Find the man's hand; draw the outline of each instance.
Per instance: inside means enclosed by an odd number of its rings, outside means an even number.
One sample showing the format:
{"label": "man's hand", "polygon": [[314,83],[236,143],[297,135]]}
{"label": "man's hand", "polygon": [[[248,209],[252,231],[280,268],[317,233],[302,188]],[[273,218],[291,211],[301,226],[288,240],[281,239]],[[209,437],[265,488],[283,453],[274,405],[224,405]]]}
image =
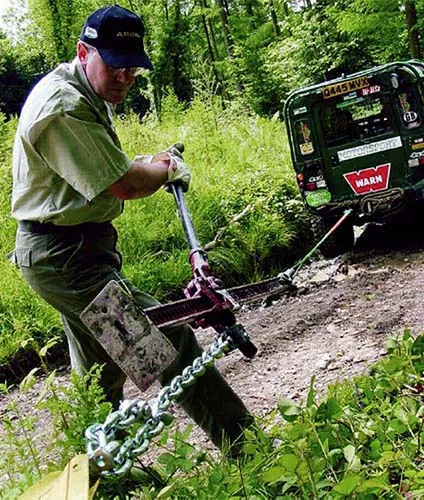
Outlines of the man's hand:
{"label": "man's hand", "polygon": [[191,178],[191,174],[189,168],[185,162],[178,156],[170,154],[171,158],[170,164],[168,168],[168,183],[180,183],[185,193],[188,189]]}
{"label": "man's hand", "polygon": [[188,165],[183,161],[182,154],[184,147],[180,144],[174,144],[164,152],[158,153],[151,159],[152,164],[156,161],[169,161],[168,172],[168,180],[164,187],[167,191],[166,184],[170,183],[181,183],[184,192],[188,191],[191,175]]}
{"label": "man's hand", "polygon": [[175,143],[171,145],[166,151],[172,154],[181,158],[182,161],[183,159],[184,145],[181,143]]}

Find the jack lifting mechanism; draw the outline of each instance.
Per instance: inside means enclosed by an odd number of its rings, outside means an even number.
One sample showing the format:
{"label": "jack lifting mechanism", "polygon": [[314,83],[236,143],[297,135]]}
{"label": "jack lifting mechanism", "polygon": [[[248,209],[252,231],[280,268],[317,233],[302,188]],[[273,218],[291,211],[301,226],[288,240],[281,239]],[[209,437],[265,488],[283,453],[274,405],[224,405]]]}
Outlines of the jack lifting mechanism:
{"label": "jack lifting mechanism", "polygon": [[[170,187],[176,203],[189,248],[189,259],[193,276],[184,291],[185,299],[144,309],[136,305],[124,284],[114,282],[106,287],[81,315],[81,319],[90,329],[105,349],[141,390],[145,390],[174,359],[173,347],[159,329],[164,327],[189,324],[196,328],[213,328],[218,334],[210,347],[167,386],[163,387],[158,396],[147,402],[138,400],[123,401],[117,411],[111,413],[103,424],[95,424],[86,429],[87,447],[91,477],[106,476],[121,476],[128,472],[135,458],[141,455],[148,449],[151,439],[162,431],[163,427],[173,420],[167,410],[172,400],[176,400],[186,387],[194,383],[216,359],[237,348],[248,358],[253,358],[258,351],[243,326],[236,321],[235,312],[244,304],[263,298],[280,295],[294,289],[293,279],[300,269],[325,241],[351,214],[352,210],[347,210],[337,222],[311,250],[294,266],[272,278],[259,282],[226,289],[221,281],[213,276],[205,251],[199,243],[185,200],[182,186],[174,182]],[[115,440],[115,433],[125,429],[136,423],[141,424],[134,437],[121,444]],[[157,366],[156,360],[161,360],[162,366]],[[184,148],[178,144],[178,148],[181,152]]]}

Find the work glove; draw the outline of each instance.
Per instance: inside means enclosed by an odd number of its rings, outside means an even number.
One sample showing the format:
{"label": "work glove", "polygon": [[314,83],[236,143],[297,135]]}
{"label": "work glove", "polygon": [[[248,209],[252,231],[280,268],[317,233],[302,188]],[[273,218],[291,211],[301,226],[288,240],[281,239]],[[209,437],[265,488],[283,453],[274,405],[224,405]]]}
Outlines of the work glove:
{"label": "work glove", "polygon": [[191,175],[188,165],[184,161],[182,155],[184,148],[183,144],[177,143],[171,146],[164,152],[159,153],[153,156],[151,162],[169,159],[168,174],[168,180],[165,184],[165,189],[170,192],[170,187],[166,184],[173,183],[181,183],[184,192],[188,191]]}
{"label": "work glove", "polygon": [[173,155],[170,152],[171,158],[170,164],[168,168],[168,181],[165,186],[165,190],[169,191],[167,184],[170,183],[180,183],[182,186],[184,192],[188,191],[189,185],[191,178],[191,174],[188,166],[179,156]]}
{"label": "work glove", "polygon": [[189,186],[191,175],[189,168],[183,159],[182,154],[184,150],[184,146],[180,143],[177,143],[170,146],[166,151],[158,153],[154,155],[139,155],[135,156],[134,161],[145,163],[152,163],[163,160],[164,161],[169,161],[168,172],[168,179],[165,185],[165,189],[169,192],[171,192],[170,186],[166,185],[170,183],[179,183],[183,186],[183,191],[186,192]]}

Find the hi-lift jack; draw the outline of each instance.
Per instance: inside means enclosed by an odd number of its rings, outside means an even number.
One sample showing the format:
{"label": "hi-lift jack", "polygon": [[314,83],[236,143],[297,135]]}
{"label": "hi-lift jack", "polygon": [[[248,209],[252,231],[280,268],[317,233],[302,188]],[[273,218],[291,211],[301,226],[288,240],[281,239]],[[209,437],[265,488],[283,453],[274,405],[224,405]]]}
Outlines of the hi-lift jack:
{"label": "hi-lift jack", "polygon": [[[189,259],[192,269],[192,278],[184,291],[185,299],[142,309],[137,305],[125,283],[111,282],[87,308],[80,316],[83,321],[110,355],[142,390],[146,389],[166,366],[172,362],[176,354],[169,342],[159,329],[167,327],[189,324],[196,328],[213,328],[219,335],[229,339],[229,351],[238,348],[246,358],[252,358],[257,354],[257,349],[250,339],[244,327],[236,321],[235,312],[243,305],[260,299],[278,297],[295,289],[293,278],[303,265],[319,248],[322,244],[343,222],[350,215],[351,210],[347,211],[317,244],[294,266],[272,278],[258,282],[226,289],[222,281],[213,276],[205,251],[199,243],[185,200],[182,185],[173,182],[169,187],[173,194],[185,234],[189,249]],[[181,154],[184,147],[178,143],[175,147]]]}
{"label": "hi-lift jack", "polygon": [[258,350],[250,340],[243,326],[236,323],[233,311],[239,310],[241,305],[271,296],[277,296],[295,289],[293,278],[301,268],[319,248],[323,243],[344,221],[351,214],[352,210],[347,210],[343,215],[313,248],[294,266],[272,278],[251,284],[225,289],[221,280],[215,278],[212,274],[205,251],[201,246],[197,238],[190,215],[185,202],[182,187],[174,183],[171,188],[174,195],[190,251],[189,259],[192,269],[193,278],[189,283],[184,292],[186,299],[167,304],[144,309],[145,313],[156,327],[161,327],[194,322],[195,326],[203,328],[212,327],[219,333],[226,332],[231,338],[235,348],[239,349],[246,357],[253,358]]}

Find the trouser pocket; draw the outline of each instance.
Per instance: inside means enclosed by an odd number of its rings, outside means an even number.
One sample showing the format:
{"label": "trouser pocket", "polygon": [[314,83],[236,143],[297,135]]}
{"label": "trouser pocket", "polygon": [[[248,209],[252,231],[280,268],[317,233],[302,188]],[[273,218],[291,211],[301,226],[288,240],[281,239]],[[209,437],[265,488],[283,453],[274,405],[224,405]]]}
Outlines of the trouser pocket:
{"label": "trouser pocket", "polygon": [[20,267],[31,267],[32,263],[32,252],[31,248],[17,248],[8,254],[7,255],[8,260],[14,264]]}

